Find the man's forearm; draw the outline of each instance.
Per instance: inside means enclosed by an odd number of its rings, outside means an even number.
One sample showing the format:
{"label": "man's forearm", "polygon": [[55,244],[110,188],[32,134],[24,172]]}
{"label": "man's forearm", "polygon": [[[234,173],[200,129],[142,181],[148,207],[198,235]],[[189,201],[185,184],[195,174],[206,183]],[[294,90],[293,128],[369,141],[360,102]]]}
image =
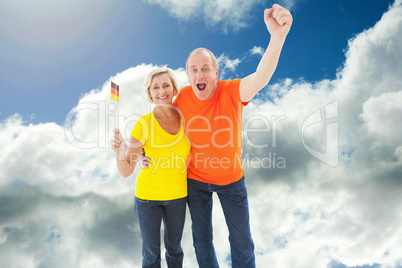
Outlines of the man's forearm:
{"label": "man's forearm", "polygon": [[281,51],[285,41],[285,38],[281,40],[271,37],[270,42],[260,62],[254,75],[255,75],[254,79],[256,84],[255,86],[260,90],[266,86],[269,82],[272,76],[276,69],[279,59]]}

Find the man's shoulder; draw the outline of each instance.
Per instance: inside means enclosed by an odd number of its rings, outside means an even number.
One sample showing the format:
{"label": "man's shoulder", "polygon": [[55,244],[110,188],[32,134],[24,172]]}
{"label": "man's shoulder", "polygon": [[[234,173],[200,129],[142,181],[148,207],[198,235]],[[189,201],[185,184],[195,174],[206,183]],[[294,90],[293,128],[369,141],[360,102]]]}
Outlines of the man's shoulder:
{"label": "man's shoulder", "polygon": [[219,80],[219,84],[225,87],[239,87],[240,83],[242,79],[240,78],[235,78],[237,79],[223,80]]}
{"label": "man's shoulder", "polygon": [[236,79],[226,80],[219,80],[219,84],[220,92],[226,95],[233,95],[234,92],[236,92],[235,94],[236,96],[238,91],[239,93],[241,79],[237,78]]}
{"label": "man's shoulder", "polygon": [[192,92],[191,86],[189,85],[188,85],[184,87],[180,89],[180,90],[175,100],[175,102],[176,102],[181,99],[186,98],[188,98]]}
{"label": "man's shoulder", "polygon": [[179,94],[180,95],[181,94],[185,94],[189,92],[191,89],[192,91],[191,86],[192,85],[186,85],[188,86],[184,86],[184,87],[180,89]]}
{"label": "man's shoulder", "polygon": [[[241,78],[235,78],[237,79],[227,80],[219,80],[219,84],[221,88],[220,92],[225,99],[231,100],[233,104],[237,107],[238,102],[241,101],[240,96],[240,84],[242,80]],[[245,103],[243,103],[243,105],[248,105]]]}

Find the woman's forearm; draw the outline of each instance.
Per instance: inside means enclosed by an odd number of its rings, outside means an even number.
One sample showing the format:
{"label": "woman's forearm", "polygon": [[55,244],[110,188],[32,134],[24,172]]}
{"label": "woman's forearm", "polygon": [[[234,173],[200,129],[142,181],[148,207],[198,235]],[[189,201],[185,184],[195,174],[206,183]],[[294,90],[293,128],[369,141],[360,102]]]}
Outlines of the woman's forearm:
{"label": "woman's forearm", "polygon": [[137,161],[132,161],[132,167],[129,162],[126,158],[125,156],[120,156],[116,154],[116,161],[117,167],[121,175],[125,178],[129,177],[134,171]]}

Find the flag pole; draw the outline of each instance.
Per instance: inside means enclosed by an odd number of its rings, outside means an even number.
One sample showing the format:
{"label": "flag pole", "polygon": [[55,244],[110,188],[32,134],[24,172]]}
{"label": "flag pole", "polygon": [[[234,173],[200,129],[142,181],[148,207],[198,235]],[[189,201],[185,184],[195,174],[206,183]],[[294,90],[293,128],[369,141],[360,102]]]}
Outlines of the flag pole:
{"label": "flag pole", "polygon": [[116,116],[116,129],[120,130],[119,129],[119,101],[117,101]]}
{"label": "flag pole", "polygon": [[116,124],[115,122],[117,131],[119,128],[119,85],[118,85],[111,81],[111,99],[116,101]]}

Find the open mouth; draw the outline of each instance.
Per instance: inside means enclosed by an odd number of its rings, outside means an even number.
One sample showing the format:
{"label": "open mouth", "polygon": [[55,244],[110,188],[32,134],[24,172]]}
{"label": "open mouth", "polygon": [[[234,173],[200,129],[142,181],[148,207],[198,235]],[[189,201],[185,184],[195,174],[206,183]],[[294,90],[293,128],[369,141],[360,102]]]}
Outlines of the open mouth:
{"label": "open mouth", "polygon": [[200,91],[202,91],[206,88],[206,84],[204,83],[199,83],[198,82],[197,87]]}

